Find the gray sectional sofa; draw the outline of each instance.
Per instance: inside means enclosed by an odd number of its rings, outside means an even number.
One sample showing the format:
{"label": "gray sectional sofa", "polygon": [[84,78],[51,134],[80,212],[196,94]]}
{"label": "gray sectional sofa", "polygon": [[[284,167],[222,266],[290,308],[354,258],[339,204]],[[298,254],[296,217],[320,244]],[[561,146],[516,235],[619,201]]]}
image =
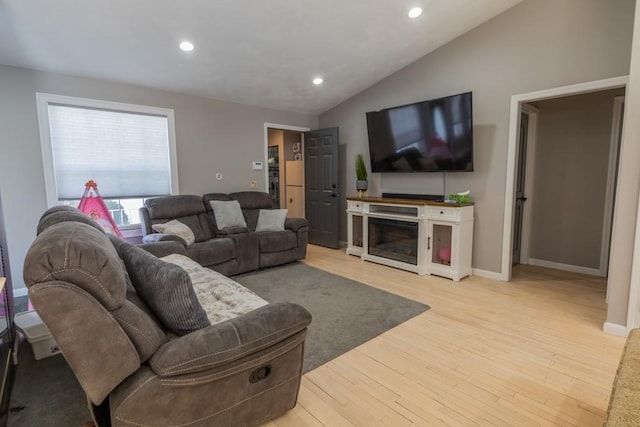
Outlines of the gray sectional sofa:
{"label": "gray sectional sofa", "polygon": [[[200,264],[226,275],[233,275],[303,259],[306,255],[306,249],[308,238],[308,221],[303,218],[286,218],[282,231],[255,231],[260,210],[274,209],[272,200],[268,194],[263,192],[248,191],[232,193],[210,193],[203,196],[187,195],[166,196],[145,200],[145,206],[140,209],[143,237],[143,248],[158,256],[176,253],[186,255]],[[240,204],[246,227],[235,227],[219,228],[210,201],[235,201]],[[153,225],[167,223],[172,220],[177,220],[189,227],[193,233],[196,242],[189,245],[181,238],[174,235],[154,232]]]}
{"label": "gray sectional sofa", "polygon": [[[220,313],[207,309],[206,300],[219,302],[213,286],[200,286],[198,292],[194,284],[207,274],[230,280],[196,264],[193,274],[170,262],[160,260],[147,252],[116,237],[106,235],[99,225],[72,207],[56,207],[44,213],[38,226],[38,236],[30,247],[24,263],[24,276],[30,298],[85,392],[97,426],[215,426],[228,427],[258,425],[279,416],[295,406],[299,390],[306,332],[312,316],[303,307],[290,303],[268,303],[264,301],[225,319],[212,318]],[[188,257],[170,255],[194,263]]]}

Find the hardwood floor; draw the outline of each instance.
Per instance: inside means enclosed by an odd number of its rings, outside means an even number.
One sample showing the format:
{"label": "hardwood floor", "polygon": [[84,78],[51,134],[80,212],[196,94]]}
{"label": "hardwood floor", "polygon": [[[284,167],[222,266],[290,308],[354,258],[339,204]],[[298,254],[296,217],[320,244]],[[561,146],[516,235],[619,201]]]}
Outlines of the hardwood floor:
{"label": "hardwood floor", "polygon": [[515,269],[513,282],[507,283],[471,276],[458,283],[432,276],[423,276],[363,261],[340,250],[309,246],[306,264],[430,305],[431,309],[316,369],[304,375],[297,406],[285,415],[265,425],[269,427],[306,426],[601,426],[624,342],[623,338],[607,335],[602,332],[606,312],[604,279],[536,267],[520,266]]}

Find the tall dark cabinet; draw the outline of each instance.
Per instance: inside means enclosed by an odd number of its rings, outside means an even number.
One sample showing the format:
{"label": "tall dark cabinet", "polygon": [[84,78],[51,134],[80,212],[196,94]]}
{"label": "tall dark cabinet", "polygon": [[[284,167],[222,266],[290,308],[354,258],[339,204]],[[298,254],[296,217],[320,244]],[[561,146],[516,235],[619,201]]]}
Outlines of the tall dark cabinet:
{"label": "tall dark cabinet", "polygon": [[4,280],[0,279],[4,284],[0,293],[0,401],[0,425],[6,425],[7,413],[9,408],[10,394],[13,380],[14,368],[12,361],[13,346],[15,337],[15,331],[13,323],[14,306],[11,277],[8,254],[7,250],[5,226],[2,200],[2,196],[0,193],[0,275]]}
{"label": "tall dark cabinet", "polygon": [[280,206],[280,186],[279,155],[279,151],[278,146],[268,146],[268,179],[269,193],[274,203],[274,207],[279,208]]}

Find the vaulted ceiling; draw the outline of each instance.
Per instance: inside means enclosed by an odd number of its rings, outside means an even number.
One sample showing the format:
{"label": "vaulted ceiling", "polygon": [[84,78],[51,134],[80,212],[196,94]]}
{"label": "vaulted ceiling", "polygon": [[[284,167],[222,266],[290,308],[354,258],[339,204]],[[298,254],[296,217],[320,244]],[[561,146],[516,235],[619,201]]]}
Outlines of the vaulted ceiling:
{"label": "vaulted ceiling", "polygon": [[[180,0],[109,0],[105,1],[69,0],[0,0],[0,64],[122,82],[240,103],[302,113],[320,114],[516,4],[522,0]],[[422,6],[424,13],[416,19],[410,19],[406,13],[414,6]],[[186,39],[196,45],[192,52],[182,52],[177,46]],[[325,81],[318,86],[311,83],[314,77],[322,77]]]}

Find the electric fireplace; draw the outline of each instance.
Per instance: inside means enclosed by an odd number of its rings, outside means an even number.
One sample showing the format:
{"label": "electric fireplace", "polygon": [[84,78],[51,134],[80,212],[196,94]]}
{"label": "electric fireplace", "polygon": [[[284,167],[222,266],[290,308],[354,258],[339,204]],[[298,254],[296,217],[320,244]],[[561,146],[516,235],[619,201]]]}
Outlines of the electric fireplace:
{"label": "electric fireplace", "polygon": [[370,217],[368,220],[368,254],[390,259],[414,265],[418,265],[418,222],[412,222]]}

